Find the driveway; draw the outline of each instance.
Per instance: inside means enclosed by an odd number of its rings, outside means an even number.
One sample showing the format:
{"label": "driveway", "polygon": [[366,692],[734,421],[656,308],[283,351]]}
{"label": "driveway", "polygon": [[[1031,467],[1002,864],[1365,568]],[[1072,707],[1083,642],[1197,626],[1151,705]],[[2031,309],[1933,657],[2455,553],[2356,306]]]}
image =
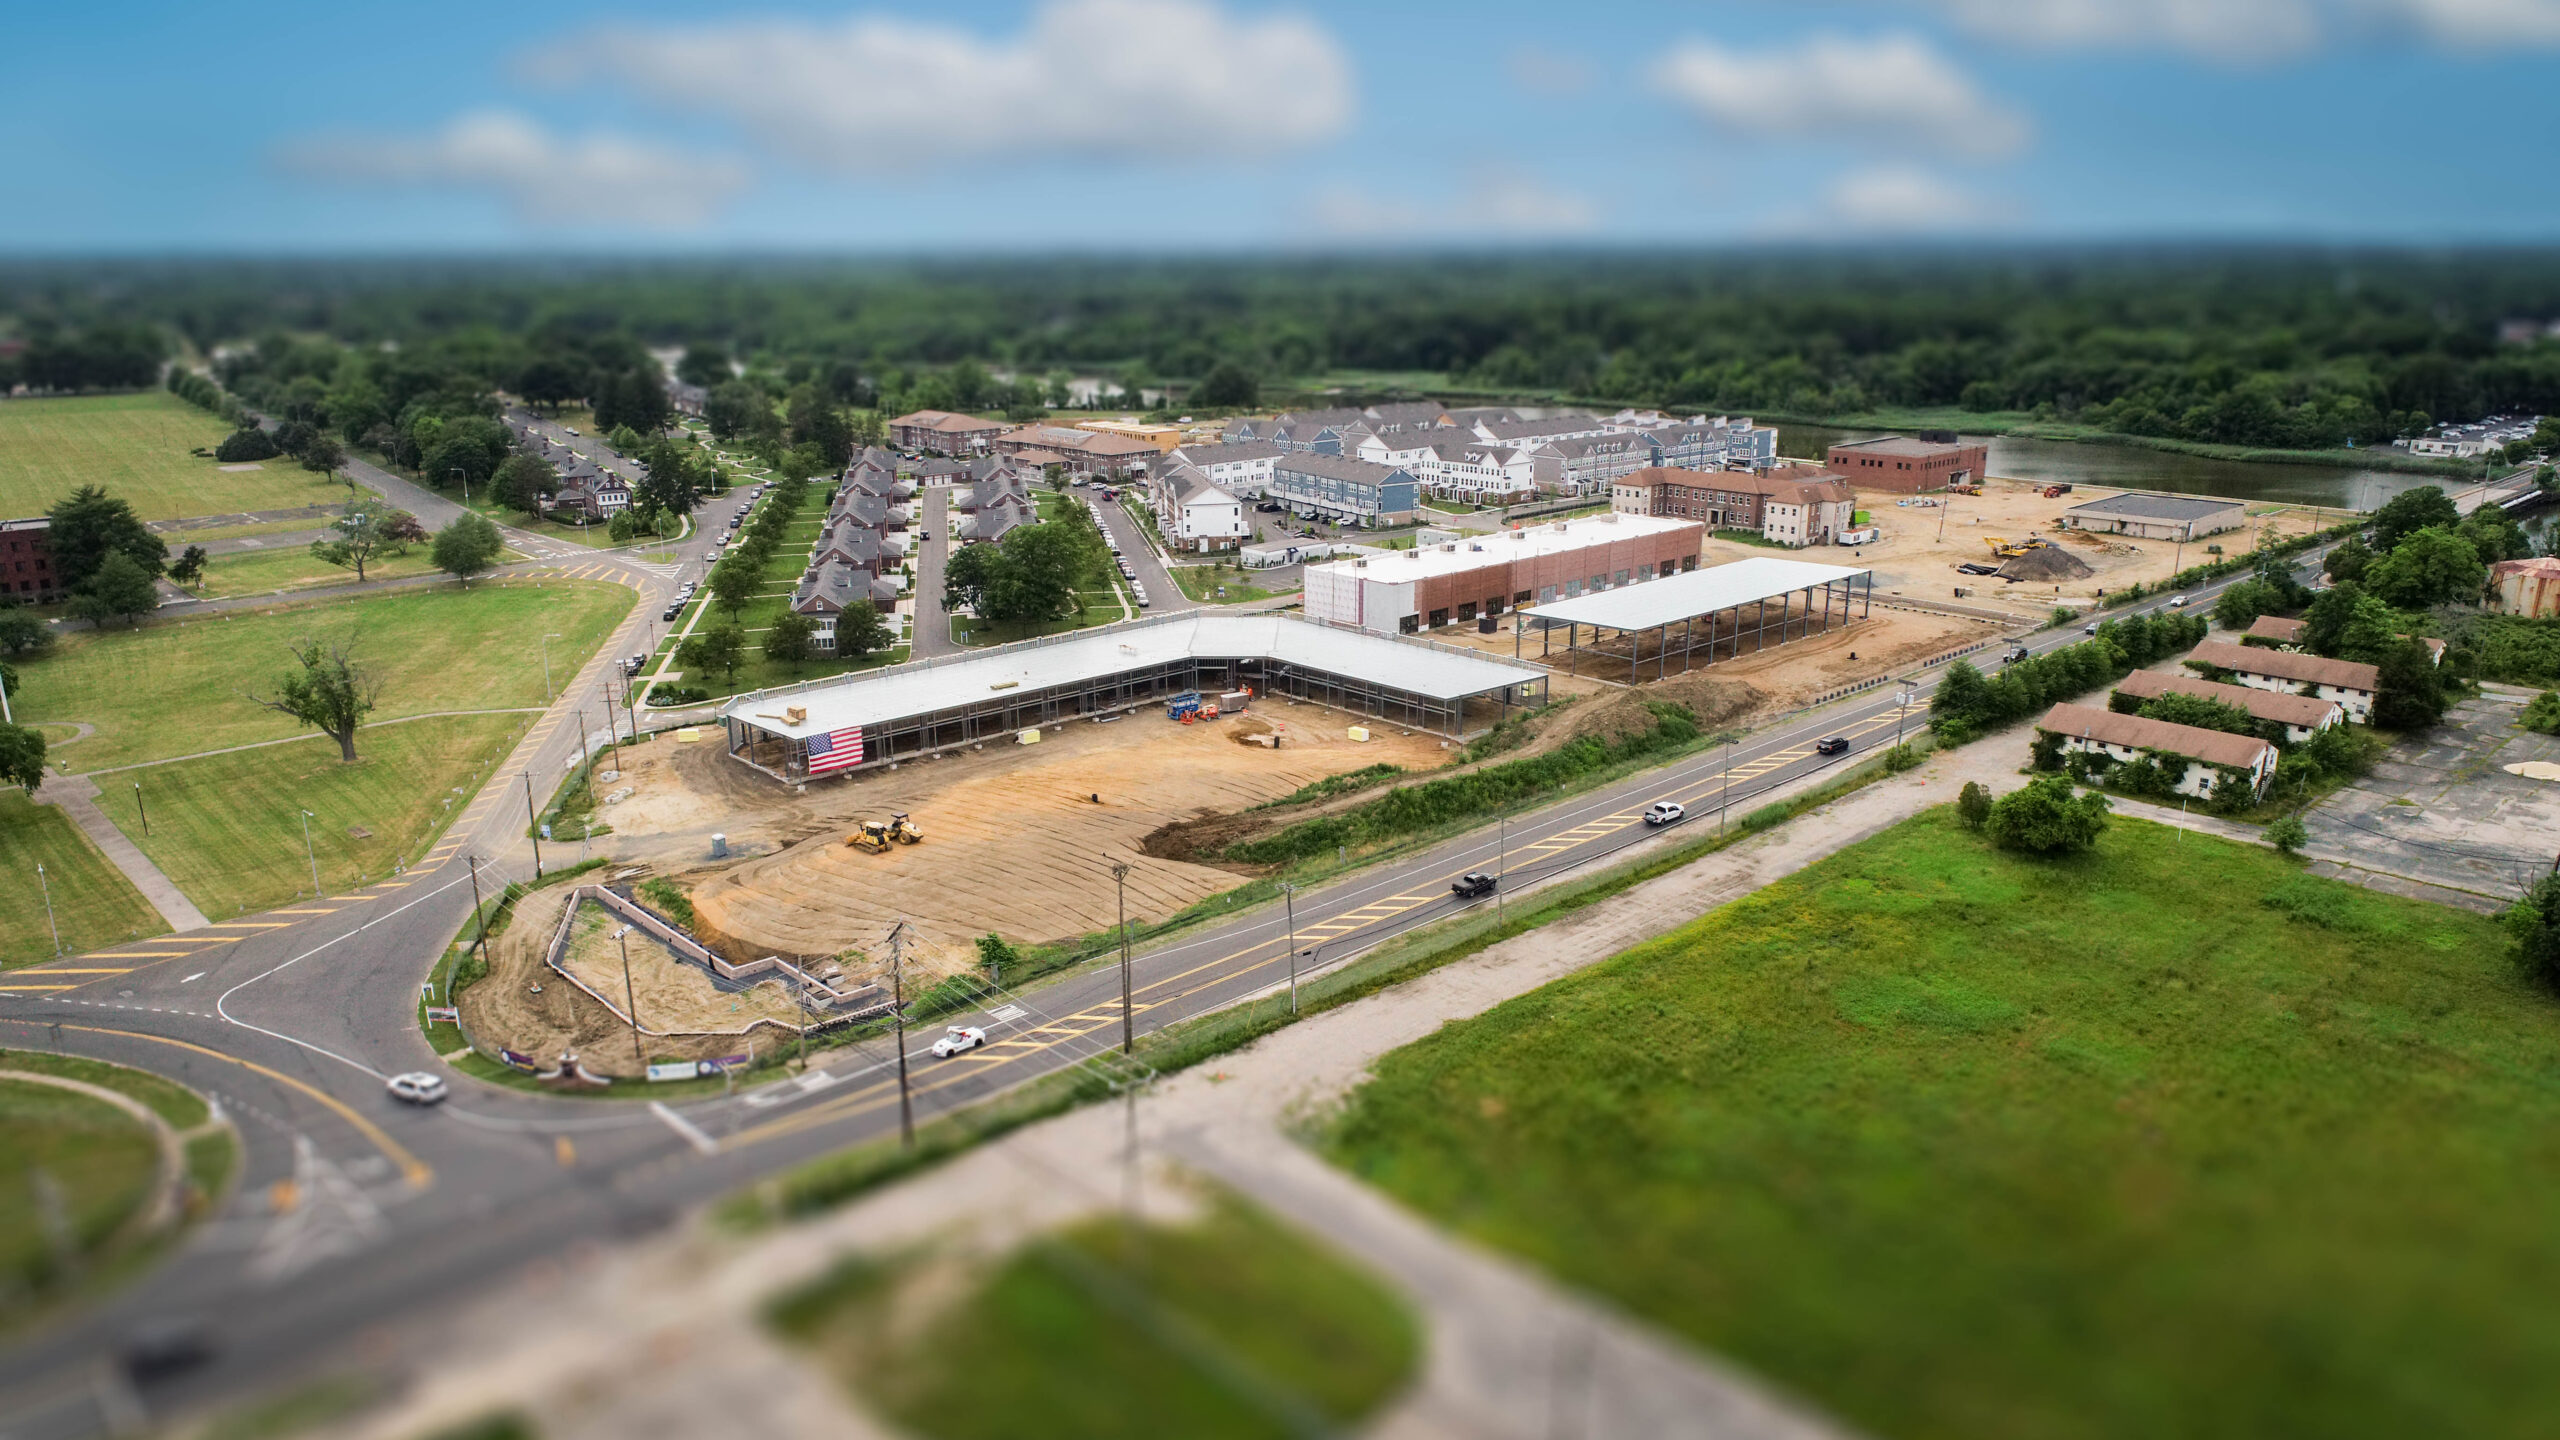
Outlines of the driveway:
{"label": "driveway", "polygon": [[943,606],[944,568],[950,542],[949,486],[919,487],[919,528],[931,538],[919,541],[915,551],[916,584],[912,603],[911,658],[920,659],[959,653],[963,648],[953,641]]}

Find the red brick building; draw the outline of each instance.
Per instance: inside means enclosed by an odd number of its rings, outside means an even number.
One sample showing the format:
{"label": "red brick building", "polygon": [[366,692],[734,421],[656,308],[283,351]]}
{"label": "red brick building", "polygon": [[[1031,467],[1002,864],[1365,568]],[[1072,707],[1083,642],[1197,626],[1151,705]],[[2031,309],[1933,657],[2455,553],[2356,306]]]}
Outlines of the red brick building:
{"label": "red brick building", "polygon": [[1697,569],[1705,528],[1698,523],[1611,514],[1466,538],[1411,550],[1306,566],[1304,612],[1308,617],[1384,633],[1413,632],[1469,622],[1516,607],[1578,597]]}
{"label": "red brick building", "polygon": [[1003,422],[937,410],[920,410],[889,420],[886,429],[891,445],[898,449],[944,455],[964,455],[983,452],[1006,427]]}
{"label": "red brick building", "polygon": [[1610,491],[1613,512],[1699,521],[1715,528],[1754,531],[1778,543],[1801,546],[1832,542],[1851,526],[1856,501],[1845,478],[1829,472],[1789,466],[1765,471],[1698,471],[1666,467],[1648,467],[1613,480]]}
{"label": "red brick building", "polygon": [[50,603],[61,598],[61,584],[49,549],[49,518],[36,518],[0,521],[0,591],[26,604]]}
{"label": "red brick building", "polygon": [[1870,440],[1835,444],[1828,449],[1826,464],[1856,487],[1910,493],[1941,490],[1953,484],[1979,483],[1986,474],[1988,446],[1954,439],[1937,439],[1907,436],[1886,436]]}

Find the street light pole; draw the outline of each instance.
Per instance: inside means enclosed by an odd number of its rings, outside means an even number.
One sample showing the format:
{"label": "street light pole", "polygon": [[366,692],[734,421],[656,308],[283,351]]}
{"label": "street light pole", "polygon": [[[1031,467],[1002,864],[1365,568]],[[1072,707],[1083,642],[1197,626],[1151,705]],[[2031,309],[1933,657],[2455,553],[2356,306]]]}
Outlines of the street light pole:
{"label": "street light pole", "polygon": [[1290,1011],[1293,1016],[1298,1012],[1297,987],[1297,965],[1298,953],[1294,925],[1294,892],[1297,887],[1292,882],[1283,882],[1284,902],[1287,914],[1289,957]]}
{"label": "street light pole", "polygon": [[1118,862],[1111,867],[1118,891],[1118,930],[1120,946],[1120,973],[1122,993],[1123,1054],[1132,1053],[1134,1044],[1129,948],[1129,939],[1126,921],[1125,882],[1132,867],[1126,862]]}
{"label": "street light pole", "polygon": [[144,834],[147,839],[150,833],[150,828],[148,823],[147,806],[142,789],[138,781],[132,783],[136,796],[137,808]]}
{"label": "street light pole", "polygon": [[300,811],[306,842],[306,855],[310,863],[313,882],[313,895],[315,900],[321,896],[322,892],[316,864],[316,852],[313,848],[309,824],[309,820],[313,817],[313,813],[304,808]]}
{"label": "street light pole", "polygon": [[546,684],[546,706],[555,696],[552,680],[552,674],[548,657],[548,640],[561,637],[555,633],[542,635],[542,647]]}
{"label": "street light pole", "polygon": [[36,868],[47,912],[49,928],[52,934],[55,955],[59,956],[62,952],[58,926],[53,908],[50,903],[49,882],[46,877],[43,864],[38,861]]}

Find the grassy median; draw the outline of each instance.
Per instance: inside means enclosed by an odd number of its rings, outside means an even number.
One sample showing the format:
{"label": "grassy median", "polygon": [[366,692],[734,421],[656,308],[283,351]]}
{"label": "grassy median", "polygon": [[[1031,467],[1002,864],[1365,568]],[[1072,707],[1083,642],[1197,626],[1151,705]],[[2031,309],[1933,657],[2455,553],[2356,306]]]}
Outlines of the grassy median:
{"label": "grassy median", "polygon": [[1660,939],[1385,1057],[1329,1135],[1335,1158],[1410,1204],[1753,1367],[1876,1433],[1900,1436],[2532,1434],[2560,1399],[2560,1322],[2547,1301],[2560,1246],[2545,1200],[2560,1179],[2560,1005],[2516,976],[2492,921],[2308,877],[2274,852],[2120,820],[2089,857],[2041,863],[1994,852],[1943,810],[1918,818]]}

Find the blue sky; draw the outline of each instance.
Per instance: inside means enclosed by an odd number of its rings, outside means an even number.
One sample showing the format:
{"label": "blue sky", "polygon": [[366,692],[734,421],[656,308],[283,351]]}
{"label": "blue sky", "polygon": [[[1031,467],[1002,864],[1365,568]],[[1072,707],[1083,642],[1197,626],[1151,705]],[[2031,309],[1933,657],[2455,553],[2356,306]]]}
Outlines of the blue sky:
{"label": "blue sky", "polygon": [[2560,240],[2560,190],[2549,177],[2560,121],[2548,78],[2560,56],[2560,0],[1884,0],[1830,4],[1261,4],[1251,0],[1044,0],[1040,3],[701,4],[351,6],[264,0],[220,6],[107,3],[18,9],[9,22],[13,127],[1,251],[1291,248],[1420,244],[1709,244],[1793,239],[2274,237],[2427,242]]}

